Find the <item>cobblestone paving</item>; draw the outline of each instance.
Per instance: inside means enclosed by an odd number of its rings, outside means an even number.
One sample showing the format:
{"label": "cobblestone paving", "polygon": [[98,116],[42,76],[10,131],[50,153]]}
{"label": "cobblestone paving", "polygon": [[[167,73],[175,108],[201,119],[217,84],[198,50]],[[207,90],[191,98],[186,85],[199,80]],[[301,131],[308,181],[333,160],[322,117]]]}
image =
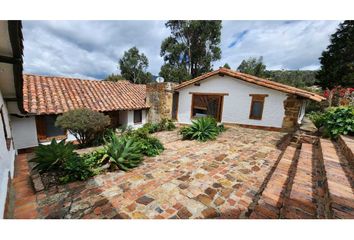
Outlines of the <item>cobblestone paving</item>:
{"label": "cobblestone paving", "polygon": [[[119,171],[97,176],[85,182],[76,182],[50,189],[35,195],[29,191],[21,181],[16,181],[19,187],[15,188],[15,206],[13,218],[150,218],[154,219],[177,218],[243,218],[249,206],[253,201],[266,177],[281,152],[276,146],[285,133],[233,127],[220,135],[216,141],[210,141],[203,143],[192,141],[180,141],[176,131],[155,134],[162,140],[166,149],[160,156],[147,158],[142,165],[128,172]],[[22,155],[18,158],[23,162],[26,157]],[[26,197],[28,201],[23,202],[19,197]],[[20,167],[24,172],[26,167]]]}

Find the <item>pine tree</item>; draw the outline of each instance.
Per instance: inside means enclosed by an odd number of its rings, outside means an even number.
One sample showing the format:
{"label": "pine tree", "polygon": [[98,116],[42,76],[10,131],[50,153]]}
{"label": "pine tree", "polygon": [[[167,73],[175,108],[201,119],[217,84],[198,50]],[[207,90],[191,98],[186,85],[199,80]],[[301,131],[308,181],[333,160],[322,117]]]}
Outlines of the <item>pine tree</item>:
{"label": "pine tree", "polygon": [[348,20],[340,23],[336,32],[332,34],[330,40],[330,44],[325,51],[324,50],[320,58],[321,68],[316,77],[318,80],[318,84],[324,89],[328,88],[331,89],[337,86],[348,87],[354,87],[354,20]]}

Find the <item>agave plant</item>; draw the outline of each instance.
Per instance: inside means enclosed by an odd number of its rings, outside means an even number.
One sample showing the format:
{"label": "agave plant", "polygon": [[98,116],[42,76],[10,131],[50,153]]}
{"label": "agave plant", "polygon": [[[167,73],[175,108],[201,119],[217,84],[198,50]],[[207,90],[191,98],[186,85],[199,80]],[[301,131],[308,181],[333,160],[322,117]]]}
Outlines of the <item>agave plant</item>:
{"label": "agave plant", "polygon": [[35,157],[29,161],[36,163],[35,169],[36,169],[40,172],[45,172],[54,170],[58,170],[66,161],[71,160],[76,161],[74,160],[79,159],[79,155],[74,151],[75,147],[71,142],[66,143],[64,139],[58,143],[54,138],[49,145],[40,145],[35,149],[34,154],[35,152]]}
{"label": "agave plant", "polygon": [[120,169],[126,171],[139,165],[142,160],[143,156],[141,152],[141,147],[139,142],[135,142],[133,138],[125,137],[118,137],[114,134],[112,134],[109,139],[106,143],[105,149],[106,153],[103,157],[103,159],[107,159],[111,165],[116,166]]}
{"label": "agave plant", "polygon": [[201,117],[203,118],[199,118],[196,120],[192,121],[192,125],[190,126],[183,127],[180,131],[184,139],[203,141],[211,140],[215,139],[220,132],[223,131],[223,127],[218,127],[217,123],[215,119],[211,117]]}

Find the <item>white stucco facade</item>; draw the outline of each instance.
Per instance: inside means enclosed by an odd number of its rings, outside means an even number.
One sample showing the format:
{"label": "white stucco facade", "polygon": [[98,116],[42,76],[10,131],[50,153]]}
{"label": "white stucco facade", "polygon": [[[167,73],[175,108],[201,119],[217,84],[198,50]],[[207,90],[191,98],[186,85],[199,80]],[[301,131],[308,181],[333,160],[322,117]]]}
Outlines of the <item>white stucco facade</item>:
{"label": "white stucco facade", "polygon": [[[221,120],[224,123],[232,123],[270,127],[281,128],[284,115],[284,107],[283,103],[288,94],[253,84],[234,78],[227,76],[213,76],[200,82],[200,86],[191,85],[179,90],[178,113],[178,122],[189,124],[191,123],[191,106],[192,96],[191,92],[200,93],[227,93],[224,98]],[[252,98],[249,94],[268,94],[265,98],[262,119],[260,120],[249,119],[251,102]]]}
{"label": "white stucco facade", "polygon": [[[146,123],[146,112],[147,114],[146,110],[142,110],[142,122],[140,123],[134,123],[134,112],[132,109],[131,111],[127,111],[127,116],[126,125],[129,126],[133,127],[134,128],[138,128],[142,126],[142,125]],[[123,121],[122,123],[124,124]]]}
{"label": "white stucco facade", "polygon": [[4,209],[6,200],[8,180],[9,176],[13,178],[14,162],[16,154],[16,151],[11,143],[9,150],[7,146],[4,129],[6,132],[7,138],[11,138],[12,136],[7,106],[3,98],[1,91],[0,92],[0,108],[2,111],[2,115],[4,120],[4,124],[0,119],[0,218],[3,218]]}

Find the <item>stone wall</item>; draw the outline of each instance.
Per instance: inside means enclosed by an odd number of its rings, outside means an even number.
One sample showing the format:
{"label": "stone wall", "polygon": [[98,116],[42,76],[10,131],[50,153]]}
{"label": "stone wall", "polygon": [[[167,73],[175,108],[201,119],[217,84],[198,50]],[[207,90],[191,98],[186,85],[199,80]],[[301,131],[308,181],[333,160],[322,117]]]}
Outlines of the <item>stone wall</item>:
{"label": "stone wall", "polygon": [[296,129],[298,125],[297,120],[298,122],[299,113],[304,100],[300,98],[295,95],[289,94],[287,98],[284,102],[284,110],[285,110],[284,114],[285,114],[283,119],[282,128],[284,131],[289,132],[296,130]]}
{"label": "stone wall", "polygon": [[172,119],[173,93],[173,88],[178,84],[167,82],[163,83],[151,83],[147,84],[146,88],[146,92],[147,96],[146,99],[147,103],[150,107],[148,114],[148,122],[152,122],[155,123],[159,121],[164,118]]}

